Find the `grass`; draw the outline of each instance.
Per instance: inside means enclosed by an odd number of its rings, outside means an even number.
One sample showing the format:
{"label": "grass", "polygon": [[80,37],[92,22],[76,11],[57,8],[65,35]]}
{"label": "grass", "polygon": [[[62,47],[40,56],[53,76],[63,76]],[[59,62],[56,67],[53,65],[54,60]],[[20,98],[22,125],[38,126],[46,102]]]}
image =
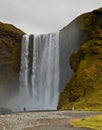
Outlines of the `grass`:
{"label": "grass", "polygon": [[[58,107],[58,109],[70,109],[74,106],[76,110],[85,110],[90,111],[88,110],[97,111],[102,111],[102,41],[100,40],[95,39],[87,42],[86,44],[82,45],[80,50],[76,53],[77,55],[74,54],[71,58],[72,62],[72,68],[74,68],[75,73],[70,81],[66,86],[64,90],[65,91],[61,93],[60,97],[60,101]],[[80,58],[80,56],[81,52],[85,52],[84,57],[82,60],[76,58]]]}
{"label": "grass", "polygon": [[[83,99],[83,97],[79,98],[76,102],[73,102],[69,103],[69,102],[64,105],[63,105],[62,109],[64,109],[69,110],[67,109],[71,110],[74,105],[75,110],[79,110],[92,111],[102,111],[102,95],[101,97],[102,93],[102,84],[100,87],[96,88],[95,88],[90,92],[92,93],[88,93]],[[101,81],[101,76],[99,80]],[[98,83],[99,85],[99,82]]]}
{"label": "grass", "polygon": [[11,33],[9,32],[14,33],[17,35],[17,34],[21,35],[25,34],[25,33],[11,24],[4,23],[0,22],[0,30],[2,30],[2,32],[8,32]]}
{"label": "grass", "polygon": [[71,122],[71,124],[75,127],[79,127],[88,128],[96,130],[102,130],[102,115],[98,115],[94,116],[86,118],[78,119]]}

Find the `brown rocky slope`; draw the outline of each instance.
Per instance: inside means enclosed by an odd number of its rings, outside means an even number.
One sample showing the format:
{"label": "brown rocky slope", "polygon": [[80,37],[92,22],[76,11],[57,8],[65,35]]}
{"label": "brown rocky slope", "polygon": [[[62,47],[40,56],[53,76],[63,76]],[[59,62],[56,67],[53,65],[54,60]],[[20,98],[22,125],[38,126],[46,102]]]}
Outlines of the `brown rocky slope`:
{"label": "brown rocky slope", "polygon": [[[17,89],[18,81],[20,65],[20,59],[21,43],[22,35],[25,34],[25,33],[17,28],[10,24],[5,24],[1,22],[0,23],[0,88],[2,88],[2,86],[8,88],[8,90],[13,89]],[[7,92],[7,89],[6,90]]]}

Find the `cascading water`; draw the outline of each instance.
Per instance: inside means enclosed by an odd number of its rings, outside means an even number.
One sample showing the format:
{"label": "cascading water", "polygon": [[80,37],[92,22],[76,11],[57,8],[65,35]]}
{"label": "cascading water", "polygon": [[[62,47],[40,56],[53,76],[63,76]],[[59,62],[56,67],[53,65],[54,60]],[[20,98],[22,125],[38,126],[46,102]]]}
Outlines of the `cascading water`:
{"label": "cascading water", "polygon": [[[73,74],[73,71],[70,66],[70,56],[74,53],[78,51],[81,45],[82,44],[86,41],[87,37],[86,32],[84,36],[82,32],[79,32],[79,26],[76,24],[72,22],[73,23],[68,26],[67,26],[61,30],[59,34],[55,34],[39,35],[38,36],[34,35],[24,35],[22,39],[22,46],[21,61],[20,82],[20,86],[16,89],[18,90],[12,89],[8,91],[8,85],[6,89],[3,85],[3,87],[0,87],[0,97],[1,95],[0,102],[0,106],[4,108],[8,108],[13,111],[20,111],[24,110],[25,107],[27,111],[28,110],[43,110],[56,109],[57,107],[59,93],[63,90],[66,85],[71,78]],[[12,83],[14,84],[14,88],[16,83]],[[59,72],[59,68],[60,70],[60,75]],[[60,54],[60,59],[59,57]]]}
{"label": "cascading water", "polygon": [[[20,93],[22,96],[24,95],[26,102],[24,103],[24,107],[29,107],[26,109],[40,110],[49,110],[56,109],[58,101],[59,91],[59,34],[57,33],[49,33],[51,34],[37,35],[33,35],[32,40],[34,42],[31,42],[30,37],[31,36],[25,35],[23,36],[22,43],[21,65],[20,78]],[[32,45],[30,48],[31,43],[32,44]]]}

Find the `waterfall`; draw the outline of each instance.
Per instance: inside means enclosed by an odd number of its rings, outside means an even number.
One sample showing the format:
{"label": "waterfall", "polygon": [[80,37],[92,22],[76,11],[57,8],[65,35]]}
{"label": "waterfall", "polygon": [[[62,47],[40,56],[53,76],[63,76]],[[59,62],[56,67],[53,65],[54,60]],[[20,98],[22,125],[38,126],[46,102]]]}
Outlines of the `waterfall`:
{"label": "waterfall", "polygon": [[27,89],[28,85],[28,68],[29,70],[28,65],[28,48],[29,40],[29,36],[25,36],[25,34],[22,39],[22,45],[21,58],[21,70],[22,70],[20,74],[20,83],[21,83],[23,87],[24,85]]}
{"label": "waterfall", "polygon": [[57,33],[49,33],[51,34],[35,35],[24,35],[22,39],[22,43],[21,60],[20,82],[20,93],[23,97],[23,94],[25,98],[22,98],[27,101],[22,101],[25,102],[24,107],[26,107],[27,106],[30,111],[30,109],[35,110],[49,110],[56,109],[58,101],[59,93],[59,34]]}

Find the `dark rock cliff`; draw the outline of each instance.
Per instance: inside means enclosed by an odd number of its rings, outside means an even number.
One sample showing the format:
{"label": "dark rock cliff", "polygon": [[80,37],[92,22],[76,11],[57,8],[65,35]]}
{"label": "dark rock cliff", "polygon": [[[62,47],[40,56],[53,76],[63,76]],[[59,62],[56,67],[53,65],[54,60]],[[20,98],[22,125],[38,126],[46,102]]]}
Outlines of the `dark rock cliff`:
{"label": "dark rock cliff", "polygon": [[[92,12],[84,14],[75,19],[71,24],[65,27],[66,31],[71,25],[76,24],[78,28],[78,29],[81,33],[81,34],[79,37],[80,40],[76,41],[76,44],[78,41],[80,45],[81,45],[79,50],[71,55],[70,60],[70,65],[74,72],[74,74],[71,79],[67,84],[63,92],[61,93],[58,106],[58,109],[71,109],[74,105],[75,109],[77,109],[82,110],[80,109],[93,110],[102,110],[102,8],[100,8],[100,9],[92,11]],[[84,36],[85,40],[82,40],[82,39],[81,35]]]}

